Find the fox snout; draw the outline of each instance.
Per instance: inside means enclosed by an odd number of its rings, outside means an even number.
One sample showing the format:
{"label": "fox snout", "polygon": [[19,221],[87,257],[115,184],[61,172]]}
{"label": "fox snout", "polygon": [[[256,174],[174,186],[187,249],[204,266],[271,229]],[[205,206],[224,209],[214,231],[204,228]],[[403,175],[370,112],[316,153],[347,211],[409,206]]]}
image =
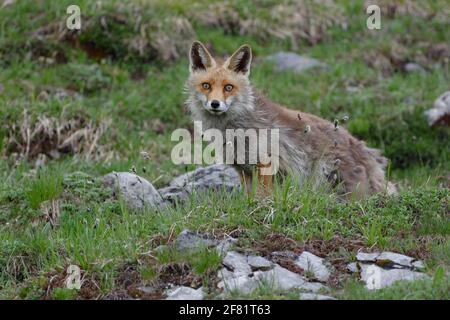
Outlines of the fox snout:
{"label": "fox snout", "polygon": [[204,106],[206,110],[212,114],[216,114],[217,115],[226,112],[228,109],[228,107],[226,103],[222,101],[215,99],[214,99],[206,102],[206,103]]}

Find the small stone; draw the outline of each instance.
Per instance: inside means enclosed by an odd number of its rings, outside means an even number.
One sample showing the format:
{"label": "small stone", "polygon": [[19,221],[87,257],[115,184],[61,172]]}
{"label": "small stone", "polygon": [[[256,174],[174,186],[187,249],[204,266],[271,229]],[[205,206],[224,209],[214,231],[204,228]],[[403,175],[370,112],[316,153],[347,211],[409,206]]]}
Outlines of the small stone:
{"label": "small stone", "polygon": [[392,252],[382,252],[376,259],[376,264],[382,267],[387,267],[395,265],[411,268],[413,267],[412,263],[415,259],[404,255]]}
{"label": "small stone", "polygon": [[324,295],[317,294],[311,293],[300,293],[299,295],[299,299],[302,300],[337,300],[336,298]]}
{"label": "small stone", "polygon": [[347,270],[352,273],[354,273],[358,272],[358,264],[356,262],[352,262],[347,265]]}
{"label": "small stone", "polygon": [[218,245],[218,241],[210,238],[206,235],[195,232],[185,229],[179,234],[175,240],[174,245],[175,243],[175,247],[178,251],[182,251],[189,250],[187,251],[197,250],[201,249],[214,247]]}
{"label": "small stone", "polygon": [[268,271],[259,271],[254,273],[255,278],[281,290],[302,289],[308,291],[316,292],[325,287],[319,283],[313,283],[307,282],[305,278],[298,274],[288,270],[276,264],[273,269]]}
{"label": "small stone", "polygon": [[366,288],[370,290],[379,289],[389,286],[396,282],[401,280],[410,281],[422,279],[429,278],[426,274],[406,269],[384,269],[376,265],[370,264],[361,264],[361,278],[366,284]]}
{"label": "small stone", "polygon": [[235,276],[247,276],[251,274],[252,272],[251,268],[247,261],[247,257],[244,255],[234,251],[229,251],[226,255],[222,263],[228,268],[232,270]]}
{"label": "small stone", "polygon": [[330,272],[324,263],[324,259],[320,258],[309,252],[304,251],[298,258],[295,262],[297,266],[298,266],[304,270],[313,274],[314,278],[320,281],[324,282],[328,281],[330,276]]}
{"label": "small stone", "polygon": [[2,6],[2,8],[5,8],[14,4],[15,4],[16,0],[4,0]]}
{"label": "small stone", "polygon": [[168,290],[166,293],[167,297],[166,300],[202,300],[204,296],[202,286],[198,289],[194,289],[189,287],[181,286]]}
{"label": "small stone", "polygon": [[446,126],[450,126],[450,91],[447,91],[440,96],[435,100],[432,108],[425,111],[425,115],[427,119],[430,126],[436,126],[441,125]]}
{"label": "small stone", "polygon": [[359,87],[355,86],[347,86],[345,90],[346,90],[347,93],[357,93],[361,91],[361,89]]}
{"label": "small stone", "polygon": [[223,280],[226,279],[230,278],[235,276],[233,272],[234,271],[231,271],[226,268],[223,268],[218,271],[218,278]]}
{"label": "small stone", "polygon": [[220,281],[217,285],[219,289],[223,289],[224,292],[228,293],[233,291],[237,291],[244,294],[248,294],[255,290],[259,285],[258,281],[254,277],[250,277],[246,275],[242,275],[240,276],[235,276],[227,277]]}
{"label": "small stone", "polygon": [[273,63],[276,71],[278,72],[287,71],[292,71],[296,73],[301,73],[306,70],[314,68],[327,68],[327,65],[315,59],[308,57],[299,55],[295,53],[291,52],[277,52],[277,53],[267,56],[266,60]]}
{"label": "small stone", "polygon": [[152,294],[156,292],[156,291],[154,287],[146,286],[139,286],[141,287],[137,287],[136,289],[141,292],[145,294]]}
{"label": "small stone", "polygon": [[115,173],[110,173],[103,177],[103,184],[114,189],[120,193],[120,196],[130,208],[140,210],[144,209],[148,207],[159,208],[164,207],[165,205],[163,200],[152,184],[145,179],[129,172],[119,172]]}
{"label": "small stone", "polygon": [[423,262],[424,261],[418,260],[413,262],[412,263],[413,269],[423,271],[421,270],[425,270],[425,266]]}
{"label": "small stone", "polygon": [[195,192],[204,192],[213,190],[229,192],[240,189],[241,184],[239,175],[235,169],[231,166],[223,164],[216,164],[205,167],[201,167],[195,170],[179,176],[174,179],[168,186],[160,189],[157,191],[161,194],[162,198],[173,203],[186,200],[191,193]]}
{"label": "small stone", "polygon": [[358,252],[356,258],[358,261],[365,262],[375,262],[377,258],[380,254],[378,253],[370,253]]}
{"label": "small stone", "polygon": [[237,242],[237,239],[236,239],[232,237],[228,237],[219,242],[219,243],[216,247],[217,252],[222,256],[226,254],[229,250],[230,251],[233,246],[233,244]]}
{"label": "small stone", "polygon": [[404,70],[409,73],[425,73],[425,69],[420,65],[416,63],[410,62],[411,63],[406,63],[404,66]]}
{"label": "small stone", "polygon": [[270,261],[263,257],[259,256],[248,256],[248,263],[253,271],[260,270],[269,270],[271,267],[272,269],[272,264]]}

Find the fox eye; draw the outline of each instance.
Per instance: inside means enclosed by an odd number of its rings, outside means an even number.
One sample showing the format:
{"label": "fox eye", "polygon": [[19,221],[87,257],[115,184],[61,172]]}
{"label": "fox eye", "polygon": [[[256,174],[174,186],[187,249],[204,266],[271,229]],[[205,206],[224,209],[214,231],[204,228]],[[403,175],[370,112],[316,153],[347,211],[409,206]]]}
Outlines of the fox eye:
{"label": "fox eye", "polygon": [[205,82],[206,83],[202,83],[202,85],[203,89],[208,90],[210,89],[210,84]]}
{"label": "fox eye", "polygon": [[225,91],[229,92],[233,90],[233,86],[231,84],[227,84],[227,86],[226,84],[224,88],[225,90]]}

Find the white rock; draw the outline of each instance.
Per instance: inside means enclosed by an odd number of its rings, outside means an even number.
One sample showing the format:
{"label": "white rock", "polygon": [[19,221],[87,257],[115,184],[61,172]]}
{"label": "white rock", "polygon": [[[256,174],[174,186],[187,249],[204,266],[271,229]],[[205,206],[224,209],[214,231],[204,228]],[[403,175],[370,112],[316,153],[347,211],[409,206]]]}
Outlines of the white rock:
{"label": "white rock", "polygon": [[291,71],[299,73],[312,68],[327,68],[327,65],[315,59],[309,57],[301,56],[295,53],[291,52],[277,52],[277,53],[267,56],[266,60],[273,63],[276,71]]}
{"label": "white rock", "polygon": [[330,272],[324,263],[324,259],[316,256],[310,252],[304,251],[298,258],[295,262],[299,267],[308,272],[312,273],[317,280],[324,282],[328,281],[330,276]]}
{"label": "white rock", "polygon": [[244,255],[234,251],[229,251],[224,258],[222,262],[225,266],[232,270],[235,276],[246,276],[252,273],[251,267],[250,266],[247,261],[247,256]]}
{"label": "white rock", "polygon": [[423,270],[425,269],[425,265],[424,265],[423,261],[419,260],[412,262],[413,268],[417,270]]}
{"label": "white rock", "polygon": [[406,269],[384,269],[376,265],[370,264],[360,264],[361,268],[361,278],[366,284],[366,288],[370,290],[379,289],[389,286],[396,282],[401,280],[410,281],[422,279],[429,278],[426,274],[413,271]]}
{"label": "white rock", "polygon": [[259,256],[248,256],[247,259],[248,263],[254,271],[255,270],[266,270],[271,268],[273,264],[270,261],[263,257]]}
{"label": "white rock", "polygon": [[235,169],[231,166],[223,164],[216,164],[205,167],[202,167],[177,177],[166,187],[159,189],[158,191],[165,200],[172,202],[181,201],[185,200],[188,196],[194,192],[202,192],[214,190],[219,191],[224,190],[228,192],[235,190],[239,190],[241,184],[239,175]]}
{"label": "white rock", "polygon": [[228,237],[219,242],[219,243],[216,247],[217,252],[222,256],[226,254],[229,250],[230,251],[233,246],[233,244],[237,242],[237,239],[230,237]]}
{"label": "white rock", "polygon": [[300,293],[299,295],[299,299],[302,300],[337,300],[336,298],[324,295],[317,294],[311,293]]}
{"label": "white rock", "polygon": [[347,265],[347,270],[352,273],[354,273],[358,272],[358,264],[356,262],[352,262]]}
{"label": "white rock", "polygon": [[156,292],[156,289],[154,287],[148,286],[139,286],[141,287],[137,287],[137,291],[138,290],[145,294],[151,294]]}
{"label": "white rock", "polygon": [[233,291],[237,291],[244,294],[249,294],[259,286],[259,282],[256,278],[245,275],[237,276],[233,275],[225,278],[218,283],[218,288],[223,289],[226,294]]}
{"label": "white rock", "polygon": [[412,262],[416,259],[398,253],[390,252],[382,252],[376,259],[377,266],[378,265],[383,267],[397,265],[405,267],[412,268],[413,267]]}
{"label": "white rock", "polygon": [[176,249],[180,251],[187,250],[193,250],[205,248],[209,248],[217,246],[219,242],[217,240],[210,237],[204,234],[199,233],[195,232],[185,229],[178,235],[174,242]]}
{"label": "white rock", "polygon": [[227,279],[233,277],[235,277],[234,273],[226,268],[221,268],[218,272],[218,278],[224,280],[222,279]]}
{"label": "white rock", "polygon": [[370,253],[358,252],[356,256],[356,258],[358,261],[365,262],[375,262],[377,258],[380,254],[381,253]]}
{"label": "white rock", "polygon": [[409,73],[417,72],[420,73],[424,73],[426,70],[420,65],[416,63],[411,62],[404,64],[404,70]]}
{"label": "white rock", "polygon": [[442,124],[450,126],[450,91],[447,91],[437,98],[434,103],[432,108],[424,112],[427,118],[429,125],[432,126]]}
{"label": "white rock", "polygon": [[161,207],[165,205],[163,200],[152,184],[145,179],[132,173],[124,172],[113,172],[103,177],[103,183],[107,186],[119,191],[122,199],[126,202],[128,206],[134,209],[143,209],[147,207]]}
{"label": "white rock", "polygon": [[316,292],[325,286],[318,283],[311,283],[307,282],[305,278],[298,274],[290,271],[276,264],[273,269],[268,271],[259,271],[254,273],[254,277],[259,281],[263,282],[270,286],[272,286],[281,290],[300,289]]}
{"label": "white rock", "polygon": [[199,289],[195,289],[183,286],[180,286],[166,291],[167,296],[166,300],[202,300],[204,296],[203,292],[203,288],[201,286]]}

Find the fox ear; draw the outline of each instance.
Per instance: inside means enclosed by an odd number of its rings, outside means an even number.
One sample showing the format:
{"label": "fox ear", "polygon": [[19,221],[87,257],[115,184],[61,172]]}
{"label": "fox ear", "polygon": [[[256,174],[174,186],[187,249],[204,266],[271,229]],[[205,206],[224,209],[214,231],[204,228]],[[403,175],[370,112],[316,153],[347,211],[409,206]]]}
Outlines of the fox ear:
{"label": "fox ear", "polygon": [[202,43],[198,41],[194,41],[191,47],[189,56],[190,60],[190,73],[195,72],[201,70],[205,70],[210,67],[216,66],[216,63],[206,48]]}
{"label": "fox ear", "polygon": [[237,73],[240,73],[246,76],[248,76],[250,72],[250,67],[252,58],[252,54],[251,47],[245,44],[235,51],[231,57],[225,62],[225,66],[229,69]]}

